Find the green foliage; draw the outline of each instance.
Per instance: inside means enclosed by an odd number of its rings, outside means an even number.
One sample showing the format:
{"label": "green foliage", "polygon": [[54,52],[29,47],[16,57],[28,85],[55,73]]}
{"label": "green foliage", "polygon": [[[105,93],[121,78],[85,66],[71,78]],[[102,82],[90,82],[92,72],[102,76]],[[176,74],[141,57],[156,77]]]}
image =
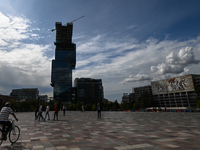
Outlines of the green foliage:
{"label": "green foliage", "polygon": [[94,106],[90,103],[85,105],[85,110],[87,111],[91,111],[92,110],[92,106]]}
{"label": "green foliage", "polygon": [[139,108],[138,103],[134,103],[133,108],[134,109],[138,109]]}
{"label": "green foliage", "polygon": [[195,87],[195,91],[197,95],[198,99],[200,96],[200,85],[196,85]]}
{"label": "green foliage", "polygon": [[18,110],[17,104],[13,99],[9,102],[11,103],[11,107],[13,110],[14,111],[18,111],[17,108]]}
{"label": "green foliage", "polygon": [[117,100],[115,100],[113,104],[113,105],[112,109],[115,110],[121,109],[120,108],[120,106]]}
{"label": "green foliage", "polygon": [[132,104],[131,106],[130,102],[127,102],[122,100],[121,105],[120,103],[120,108],[124,110],[127,110],[132,108]]}
{"label": "green foliage", "polygon": [[78,101],[76,104],[76,109],[81,110],[83,110],[81,108],[83,104],[83,102]]}
{"label": "green foliage", "polygon": [[30,110],[33,111],[34,111],[35,107],[32,105],[31,104]]}
{"label": "green foliage", "polygon": [[106,99],[104,99],[104,106],[105,110],[110,110],[109,103],[110,102]]}
{"label": "green foliage", "polygon": [[199,108],[200,108],[200,100],[197,100],[196,103],[196,107]]}
{"label": "green foliage", "polygon": [[30,107],[29,102],[24,101],[24,102],[19,103],[18,107],[20,111],[25,112],[30,111]]}
{"label": "green foliage", "polygon": [[[39,105],[40,101],[38,100],[31,100],[18,103],[16,101],[12,100],[10,101],[11,105],[11,108],[15,111],[23,112],[34,111],[36,105]],[[125,109],[123,110],[131,109],[136,106],[134,106],[134,102],[122,102],[120,105],[116,99],[114,102],[109,101],[106,99],[104,99],[104,104],[101,104],[101,108],[109,111],[110,110],[114,110]],[[72,111],[81,110],[81,108],[84,103],[80,101],[79,100],[76,104],[70,103],[66,103],[59,101],[56,102],[52,100],[48,102],[49,108],[50,106],[50,111],[54,111],[55,105],[57,103],[59,110],[62,109],[62,106],[65,105],[67,109],[67,110]],[[92,102],[84,105],[85,111],[96,111],[97,109],[97,103]],[[42,103],[43,107],[46,108],[46,104],[48,103],[44,102],[46,103]]]}
{"label": "green foliage", "polygon": [[76,105],[74,104],[70,104],[69,103],[68,108],[70,111],[74,111],[77,110],[76,107]]}
{"label": "green foliage", "polygon": [[200,85],[198,85],[195,87],[195,91],[197,95],[196,96],[196,107],[199,108],[200,108]]}
{"label": "green foliage", "polygon": [[93,111],[97,110],[97,106],[94,104],[93,103],[92,109]]}
{"label": "green foliage", "polygon": [[150,107],[152,106],[153,100],[151,95],[148,91],[144,91],[146,92],[143,92],[139,100],[139,104],[141,108],[145,108]]}
{"label": "green foliage", "polygon": [[58,106],[58,110],[62,109],[62,101],[60,100],[58,100],[57,105]]}

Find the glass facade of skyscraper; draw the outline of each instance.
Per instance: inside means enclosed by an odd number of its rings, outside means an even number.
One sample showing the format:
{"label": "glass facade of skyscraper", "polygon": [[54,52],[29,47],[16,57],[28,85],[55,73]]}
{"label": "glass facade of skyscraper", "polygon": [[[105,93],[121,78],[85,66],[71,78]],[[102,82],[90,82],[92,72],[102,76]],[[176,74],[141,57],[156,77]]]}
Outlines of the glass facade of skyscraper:
{"label": "glass facade of skyscraper", "polygon": [[62,26],[62,23],[58,22],[56,22],[56,41],[53,43],[56,45],[55,54],[55,60],[52,60],[52,65],[51,80],[51,84],[54,88],[53,91],[54,95],[54,100],[56,101],[60,100],[63,102],[73,102],[74,98],[73,99],[74,88],[72,88],[72,69],[75,69],[76,61],[76,44],[72,43],[72,36],[73,24],[68,22],[67,26]]}

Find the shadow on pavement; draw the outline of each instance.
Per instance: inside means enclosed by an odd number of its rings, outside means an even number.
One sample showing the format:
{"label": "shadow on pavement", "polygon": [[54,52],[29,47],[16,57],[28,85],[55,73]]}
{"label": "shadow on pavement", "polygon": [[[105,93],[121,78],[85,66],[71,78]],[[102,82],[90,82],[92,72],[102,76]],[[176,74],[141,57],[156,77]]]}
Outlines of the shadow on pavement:
{"label": "shadow on pavement", "polygon": [[5,150],[3,149],[8,150],[17,150],[28,149],[24,146],[26,146],[26,143],[22,142],[18,142],[18,143],[11,144],[10,146],[6,146],[0,147],[0,149]]}

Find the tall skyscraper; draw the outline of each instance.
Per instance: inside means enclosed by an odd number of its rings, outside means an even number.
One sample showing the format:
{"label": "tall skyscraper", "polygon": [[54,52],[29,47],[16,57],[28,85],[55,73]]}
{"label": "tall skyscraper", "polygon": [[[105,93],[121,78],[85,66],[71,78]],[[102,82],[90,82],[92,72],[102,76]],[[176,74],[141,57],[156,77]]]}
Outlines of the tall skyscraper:
{"label": "tall skyscraper", "polygon": [[67,26],[63,26],[61,22],[56,22],[56,40],[54,43],[56,47],[55,50],[55,60],[52,60],[52,64],[51,81],[51,85],[53,88],[53,96],[55,101],[61,100],[63,102],[73,102],[74,92],[74,88],[72,88],[72,69],[75,69],[76,63],[76,44],[72,43],[72,41],[73,23],[67,23]]}

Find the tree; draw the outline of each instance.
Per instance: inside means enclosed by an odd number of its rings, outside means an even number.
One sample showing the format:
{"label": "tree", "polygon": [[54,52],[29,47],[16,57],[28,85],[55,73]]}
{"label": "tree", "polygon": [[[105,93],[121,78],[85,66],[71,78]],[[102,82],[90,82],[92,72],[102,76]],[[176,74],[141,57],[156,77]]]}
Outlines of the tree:
{"label": "tree", "polygon": [[138,103],[135,102],[133,106],[133,109],[138,109],[139,108]]}
{"label": "tree", "polygon": [[109,104],[109,103],[108,99],[105,99],[104,97],[104,106],[105,110],[109,110],[108,106]]}
{"label": "tree", "polygon": [[49,107],[51,111],[54,110],[55,104],[54,106],[55,102],[56,101],[51,100],[48,102],[49,106]]}
{"label": "tree", "polygon": [[108,106],[109,110],[113,110],[113,102],[109,101],[109,102]]}
{"label": "tree", "polygon": [[18,107],[16,101],[12,99],[11,98],[10,105],[11,103],[11,107],[14,111],[18,111]]}
{"label": "tree", "polygon": [[200,108],[200,100],[197,100],[196,103],[196,107],[199,108]]}
{"label": "tree", "polygon": [[83,104],[83,102],[79,101],[76,103],[76,109],[81,110],[81,108]]}
{"label": "tree", "polygon": [[85,105],[85,110],[90,111],[92,110],[92,104],[90,103]]}
{"label": "tree", "polygon": [[69,103],[68,109],[73,111],[77,109],[76,108],[75,104],[71,103],[70,105]]}
{"label": "tree", "polygon": [[113,110],[118,110],[120,108],[119,104],[117,100],[115,100],[113,104]]}
{"label": "tree", "polygon": [[122,100],[121,105],[120,103],[120,108],[124,110],[131,109],[133,107],[131,106],[130,106],[129,102]]}
{"label": "tree", "polygon": [[145,91],[145,93],[144,91],[139,99],[139,103],[140,107],[144,108],[149,107],[151,107],[153,102],[153,100],[151,94],[147,91]]}
{"label": "tree", "polygon": [[96,104],[93,104],[92,109],[93,111],[97,110],[97,108]]}
{"label": "tree", "polygon": [[196,85],[195,89],[196,97],[196,107],[199,108],[200,108],[200,85]]}

